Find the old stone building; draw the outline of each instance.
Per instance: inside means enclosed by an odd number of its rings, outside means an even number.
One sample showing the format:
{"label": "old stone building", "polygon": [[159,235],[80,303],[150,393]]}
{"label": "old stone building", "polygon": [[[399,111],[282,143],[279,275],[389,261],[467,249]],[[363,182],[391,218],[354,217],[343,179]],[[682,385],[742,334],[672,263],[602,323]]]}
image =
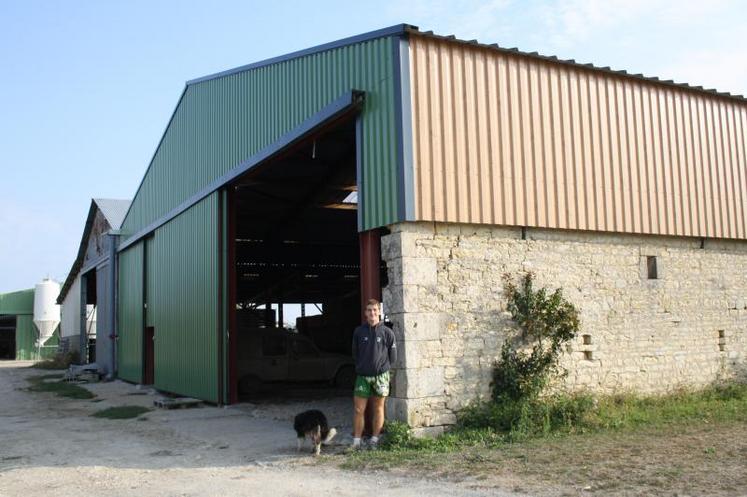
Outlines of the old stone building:
{"label": "old stone building", "polygon": [[387,264],[390,282],[383,297],[403,348],[390,410],[398,417],[429,432],[455,422],[457,411],[471,400],[488,395],[491,371],[512,323],[505,307],[502,276],[535,273],[537,285],[560,289],[580,311],[581,333],[561,359],[568,374],[556,388],[606,394],[628,391],[657,394],[684,387],[702,387],[725,377],[747,378],[747,249],[745,223],[747,106],[742,98],[640,77],[426,34],[410,38],[408,56],[413,190],[412,221],[394,224],[382,241],[382,255]]}
{"label": "old stone building", "polygon": [[[433,427],[454,423],[456,411],[468,402],[489,393],[490,372],[512,323],[505,310],[502,275],[533,271],[538,285],[563,289],[565,295],[580,310],[581,332],[563,358],[565,388],[605,394],[626,392],[663,393],[682,387],[701,387],[725,377],[745,376],[747,347],[745,297],[747,293],[747,243],[711,240],[702,247],[699,240],[671,237],[531,229],[495,227],[461,224],[419,222],[398,224],[384,240],[383,253],[396,284],[385,288],[385,298],[401,342],[402,352],[391,410],[415,427]],[[648,258],[656,258],[656,279],[648,275]]]}

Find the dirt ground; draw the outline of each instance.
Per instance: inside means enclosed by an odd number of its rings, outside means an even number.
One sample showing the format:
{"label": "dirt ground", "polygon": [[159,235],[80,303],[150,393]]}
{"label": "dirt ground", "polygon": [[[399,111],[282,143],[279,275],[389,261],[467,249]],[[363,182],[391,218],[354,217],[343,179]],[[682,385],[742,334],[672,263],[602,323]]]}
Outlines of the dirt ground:
{"label": "dirt ground", "polygon": [[[434,475],[421,474],[417,477],[372,469],[364,472],[346,471],[324,461],[338,461],[341,456],[314,458],[307,454],[297,455],[292,416],[304,409],[321,406],[343,433],[349,432],[349,399],[338,398],[322,401],[294,401],[289,399],[279,403],[242,404],[225,408],[210,407],[170,410],[155,410],[136,419],[116,420],[92,418],[91,414],[103,408],[120,405],[139,405],[152,407],[154,395],[123,382],[101,383],[86,386],[98,397],[92,400],[63,399],[52,394],[25,391],[27,377],[51,372],[31,369],[24,362],[0,362],[0,497],[23,496],[160,496],[239,496],[270,497],[321,495],[348,496],[409,496],[418,495],[464,497],[484,495],[513,496],[518,494],[500,487],[488,487],[480,479],[462,478],[458,481]],[[344,436],[337,443],[347,442]]]}
{"label": "dirt ground", "polygon": [[465,479],[471,482],[474,489],[479,481],[486,488],[501,488],[531,495],[547,497],[570,496],[697,496],[726,497],[747,496],[747,423],[736,421],[671,425],[628,432],[607,432],[533,440],[492,449],[474,447],[446,453],[411,452],[367,454],[359,460],[340,460],[340,465],[359,470],[387,468],[394,474],[439,476],[454,481]]}

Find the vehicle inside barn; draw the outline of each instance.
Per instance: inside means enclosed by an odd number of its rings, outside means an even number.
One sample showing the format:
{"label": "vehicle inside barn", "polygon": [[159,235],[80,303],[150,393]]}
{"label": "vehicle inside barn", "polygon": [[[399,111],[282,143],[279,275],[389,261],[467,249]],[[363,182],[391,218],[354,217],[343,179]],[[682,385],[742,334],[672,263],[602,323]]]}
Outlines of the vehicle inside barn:
{"label": "vehicle inside barn", "polygon": [[228,248],[229,278],[228,284],[229,314],[229,327],[237,338],[229,346],[229,389],[232,401],[283,396],[296,391],[350,394],[355,375],[351,352],[352,331],[361,321],[361,250],[367,250],[361,244],[357,226],[356,126],[354,116],[349,115],[322,127],[278,157],[249,171],[229,188],[227,239],[236,241]]}

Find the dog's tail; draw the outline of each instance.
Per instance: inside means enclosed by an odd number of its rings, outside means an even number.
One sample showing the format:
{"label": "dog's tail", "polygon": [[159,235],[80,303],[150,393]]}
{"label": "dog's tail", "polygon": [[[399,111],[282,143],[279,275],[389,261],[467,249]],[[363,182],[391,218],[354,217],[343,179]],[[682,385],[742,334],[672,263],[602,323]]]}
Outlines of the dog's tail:
{"label": "dog's tail", "polygon": [[331,428],[322,442],[323,444],[327,444],[333,439],[337,432],[336,428]]}

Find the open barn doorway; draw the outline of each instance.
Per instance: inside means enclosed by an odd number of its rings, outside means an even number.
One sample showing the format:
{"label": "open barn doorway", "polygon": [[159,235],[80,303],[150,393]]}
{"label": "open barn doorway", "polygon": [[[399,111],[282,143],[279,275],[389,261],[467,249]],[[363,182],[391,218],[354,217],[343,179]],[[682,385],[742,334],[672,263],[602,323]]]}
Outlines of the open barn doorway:
{"label": "open barn doorway", "polygon": [[0,315],[0,360],[14,360],[16,357],[16,316],[12,315]]}
{"label": "open barn doorway", "polygon": [[314,396],[338,396],[349,400],[355,375],[351,352],[352,331],[361,321],[361,251],[373,269],[362,274],[375,274],[375,285],[379,284],[382,271],[379,253],[372,259],[366,251],[372,244],[364,243],[358,229],[358,191],[355,116],[350,116],[318,130],[279,157],[239,178],[230,188],[228,213],[229,265],[229,328],[234,340],[229,339],[229,392],[231,402],[247,400],[256,401]]}

